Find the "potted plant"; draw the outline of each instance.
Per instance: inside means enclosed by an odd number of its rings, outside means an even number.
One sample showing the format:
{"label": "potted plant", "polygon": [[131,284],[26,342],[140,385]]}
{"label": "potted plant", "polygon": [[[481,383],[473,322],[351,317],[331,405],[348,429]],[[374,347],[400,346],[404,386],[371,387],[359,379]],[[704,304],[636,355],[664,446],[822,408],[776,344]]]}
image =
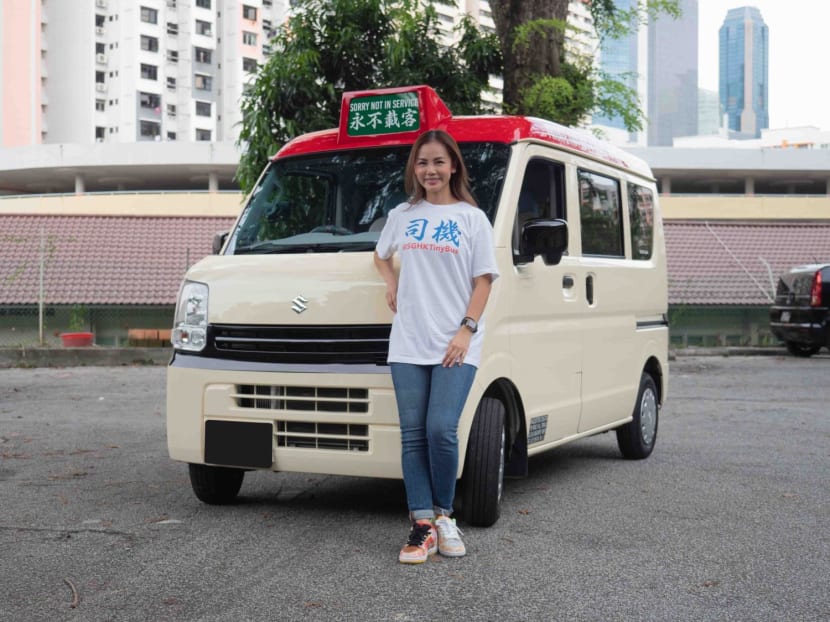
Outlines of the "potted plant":
{"label": "potted plant", "polygon": [[84,331],[88,324],[88,311],[85,306],[76,304],[72,306],[70,310],[69,327],[69,332],[61,333],[60,337],[64,347],[87,347],[93,345],[93,341],[94,337],[93,333]]}

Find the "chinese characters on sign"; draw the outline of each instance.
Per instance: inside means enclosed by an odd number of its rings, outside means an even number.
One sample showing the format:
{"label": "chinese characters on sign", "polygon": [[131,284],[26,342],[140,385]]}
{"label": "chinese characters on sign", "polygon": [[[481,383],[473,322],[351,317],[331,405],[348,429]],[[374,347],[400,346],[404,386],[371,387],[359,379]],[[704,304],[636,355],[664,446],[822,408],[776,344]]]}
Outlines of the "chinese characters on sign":
{"label": "chinese characters on sign", "polygon": [[385,95],[370,96],[351,99],[349,104],[347,132],[349,136],[359,136],[414,131],[419,129],[420,125],[419,103],[417,92],[410,92]]}

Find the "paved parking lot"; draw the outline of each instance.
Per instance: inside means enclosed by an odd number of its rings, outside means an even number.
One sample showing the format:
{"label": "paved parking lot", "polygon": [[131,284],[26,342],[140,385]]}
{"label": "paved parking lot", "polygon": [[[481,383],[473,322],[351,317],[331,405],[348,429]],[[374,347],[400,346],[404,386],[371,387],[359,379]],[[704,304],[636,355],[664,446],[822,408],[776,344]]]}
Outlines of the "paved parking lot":
{"label": "paved parking lot", "polygon": [[529,478],[507,482],[502,518],[490,529],[465,528],[469,556],[451,560],[438,557],[421,567],[403,567],[395,559],[407,530],[402,483],[394,481],[295,474],[249,473],[238,506],[212,508],[199,503],[190,491],[185,467],[167,459],[164,426],[164,367],[114,367],[0,370],[0,618],[4,620],[437,620],[827,620],[830,616],[830,539],[828,535],[830,451],[830,355],[803,360],[789,357],[682,358],[673,364],[669,402],[662,413],[657,448],[649,460],[630,463],[619,458],[613,434],[599,435],[532,459]]}

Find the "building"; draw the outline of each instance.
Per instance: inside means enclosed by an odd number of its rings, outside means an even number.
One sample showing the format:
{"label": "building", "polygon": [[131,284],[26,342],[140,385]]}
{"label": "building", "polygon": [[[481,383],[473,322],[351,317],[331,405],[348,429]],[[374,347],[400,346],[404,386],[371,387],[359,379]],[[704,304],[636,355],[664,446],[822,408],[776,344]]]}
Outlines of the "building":
{"label": "building", "polygon": [[0,108],[0,148],[50,143],[85,144],[96,142],[128,143],[146,141],[234,141],[238,135],[239,101],[244,85],[268,52],[268,36],[284,17],[287,2],[278,0],[42,0],[35,2],[0,2],[0,79],[4,85],[15,84],[15,89],[4,88]]}
{"label": "building", "polygon": [[671,146],[674,136],[697,135],[698,109],[698,0],[681,0],[680,5],[682,13],[680,19],[675,20],[664,16],[648,24],[648,84],[647,88],[648,146]]}
{"label": "building", "polygon": [[719,33],[719,88],[721,109],[726,118],[726,127],[742,137],[758,138],[762,129],[769,127],[768,93],[768,67],[769,45],[768,29],[758,8],[748,6],[729,10]]}

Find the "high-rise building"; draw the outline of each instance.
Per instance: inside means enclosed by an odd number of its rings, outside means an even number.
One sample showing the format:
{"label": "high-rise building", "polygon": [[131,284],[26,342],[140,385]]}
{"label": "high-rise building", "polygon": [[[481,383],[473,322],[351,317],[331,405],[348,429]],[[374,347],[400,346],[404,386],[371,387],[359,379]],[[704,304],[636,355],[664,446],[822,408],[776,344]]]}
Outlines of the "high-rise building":
{"label": "high-rise building", "polygon": [[0,59],[0,78],[2,82],[0,147],[50,143],[131,142],[151,140],[203,141],[235,141],[241,116],[239,101],[245,83],[266,56],[269,34],[284,18],[287,0],[42,0],[30,2],[0,1]]}
{"label": "high-rise building", "polygon": [[675,137],[697,135],[698,108],[698,0],[680,0],[681,17],[676,20],[664,15],[648,24],[648,90],[647,109],[649,146],[671,146]]}
{"label": "high-rise building", "polygon": [[729,10],[719,33],[719,90],[721,110],[726,117],[727,128],[745,137],[759,138],[761,130],[769,127],[768,92],[768,60],[769,48],[768,29],[758,8],[747,6]]}

